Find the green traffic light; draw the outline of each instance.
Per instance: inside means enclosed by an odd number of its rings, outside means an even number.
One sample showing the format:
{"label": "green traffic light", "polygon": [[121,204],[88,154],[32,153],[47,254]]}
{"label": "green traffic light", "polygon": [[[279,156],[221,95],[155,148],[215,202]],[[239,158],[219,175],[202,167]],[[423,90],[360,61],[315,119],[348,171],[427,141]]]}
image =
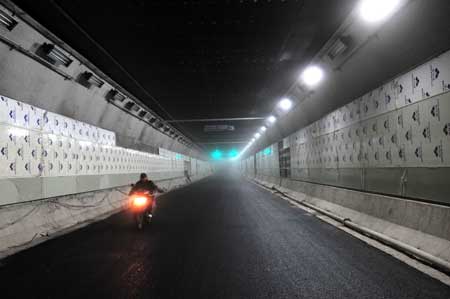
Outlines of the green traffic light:
{"label": "green traffic light", "polygon": [[272,154],[272,150],[269,146],[268,148],[264,149],[263,154],[267,156]]}
{"label": "green traffic light", "polygon": [[231,149],[228,154],[229,158],[234,158],[238,156],[238,151],[235,149]]}
{"label": "green traffic light", "polygon": [[223,154],[220,150],[216,149],[217,150],[214,150],[211,154],[212,159],[216,160],[220,160],[222,158]]}

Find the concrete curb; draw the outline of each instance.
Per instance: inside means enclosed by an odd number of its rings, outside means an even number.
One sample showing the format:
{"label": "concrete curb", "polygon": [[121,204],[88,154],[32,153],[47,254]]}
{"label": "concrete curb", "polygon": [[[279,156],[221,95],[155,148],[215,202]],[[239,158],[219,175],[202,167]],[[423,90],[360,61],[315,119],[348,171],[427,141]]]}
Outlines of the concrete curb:
{"label": "concrete curb", "polygon": [[446,261],[421,250],[399,241],[361,225],[359,225],[351,221],[351,219],[341,217],[335,214],[308,203],[303,200],[299,200],[293,196],[289,195],[278,188],[274,185],[270,186],[266,182],[253,178],[248,178],[262,187],[273,190],[301,205],[327,216],[349,228],[370,237],[396,249],[408,255],[416,258],[431,265],[436,268],[446,273],[450,273],[450,263]]}

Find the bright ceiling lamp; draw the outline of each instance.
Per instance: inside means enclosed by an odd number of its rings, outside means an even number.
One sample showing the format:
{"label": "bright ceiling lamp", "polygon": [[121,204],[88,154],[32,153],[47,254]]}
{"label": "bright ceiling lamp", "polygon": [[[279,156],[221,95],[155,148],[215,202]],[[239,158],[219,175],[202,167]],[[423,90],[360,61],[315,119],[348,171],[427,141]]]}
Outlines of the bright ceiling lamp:
{"label": "bright ceiling lamp", "polygon": [[262,126],[260,129],[261,132],[264,132],[268,129],[264,126]]}
{"label": "bright ceiling lamp", "polygon": [[359,12],[361,16],[365,21],[373,23],[374,22],[378,22],[383,20],[387,18],[392,15],[400,4],[400,0],[361,0],[359,7]]}
{"label": "bright ceiling lamp", "polygon": [[321,80],[322,82],[323,76],[324,76],[323,71],[320,67],[316,66],[309,66],[302,72],[301,77],[302,82],[311,87],[316,86]]}
{"label": "bright ceiling lamp", "polygon": [[261,137],[261,134],[259,133],[255,133],[255,136],[254,134],[255,139],[257,139]]}
{"label": "bright ceiling lamp", "polygon": [[272,124],[276,122],[276,120],[277,120],[275,116],[271,115],[267,118],[267,121]]}
{"label": "bright ceiling lamp", "polygon": [[283,111],[287,111],[291,109],[292,107],[292,101],[288,98],[284,98],[280,100],[278,104],[278,107],[282,109]]}

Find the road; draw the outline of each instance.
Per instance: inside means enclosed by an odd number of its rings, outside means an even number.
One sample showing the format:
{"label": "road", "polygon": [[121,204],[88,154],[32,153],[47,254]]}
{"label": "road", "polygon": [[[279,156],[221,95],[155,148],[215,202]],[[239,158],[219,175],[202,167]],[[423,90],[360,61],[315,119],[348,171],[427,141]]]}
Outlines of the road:
{"label": "road", "polygon": [[282,199],[234,174],[222,173],[170,193],[161,198],[152,226],[143,232],[137,231],[127,213],[123,212],[79,230],[47,242],[6,259],[0,267],[0,298],[290,298],[450,298],[450,288],[363,242],[291,205]]}

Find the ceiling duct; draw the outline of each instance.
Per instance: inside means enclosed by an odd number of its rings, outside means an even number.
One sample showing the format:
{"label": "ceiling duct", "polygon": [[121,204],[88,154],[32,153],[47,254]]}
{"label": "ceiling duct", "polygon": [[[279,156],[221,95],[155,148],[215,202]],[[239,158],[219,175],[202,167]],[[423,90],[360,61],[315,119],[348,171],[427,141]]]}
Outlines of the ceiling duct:
{"label": "ceiling duct", "polygon": [[10,31],[12,31],[14,28],[18,23],[17,21],[5,12],[1,10],[0,11],[0,25],[4,27]]}

